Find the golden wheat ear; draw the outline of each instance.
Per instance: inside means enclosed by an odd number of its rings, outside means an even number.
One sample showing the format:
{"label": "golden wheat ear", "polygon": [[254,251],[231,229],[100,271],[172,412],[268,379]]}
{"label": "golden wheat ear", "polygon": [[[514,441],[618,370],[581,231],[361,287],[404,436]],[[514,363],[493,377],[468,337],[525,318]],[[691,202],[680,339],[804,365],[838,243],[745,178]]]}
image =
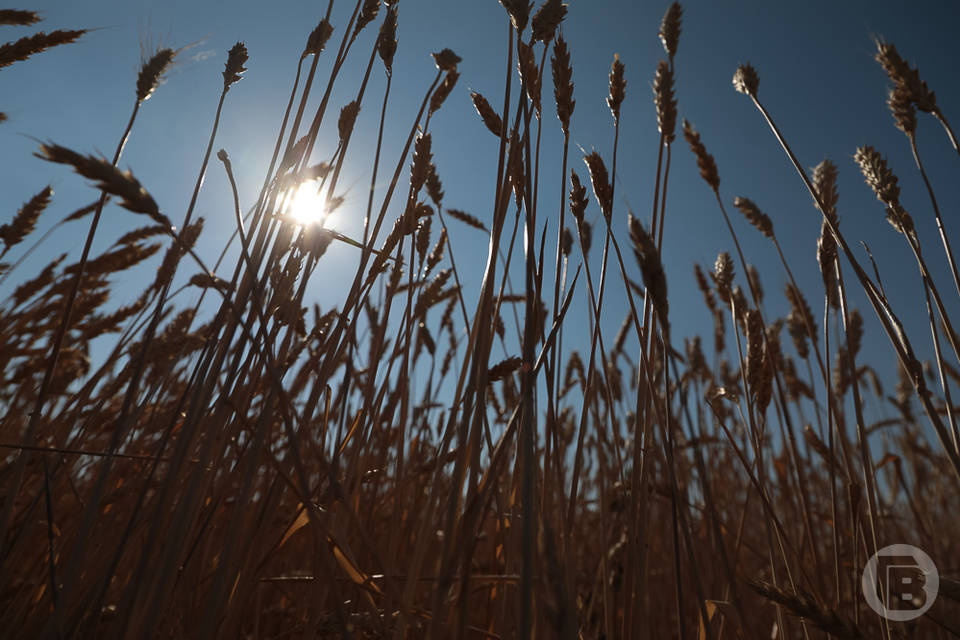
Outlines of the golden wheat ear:
{"label": "golden wheat ear", "polygon": [[87,30],[57,30],[48,33],[40,32],[0,46],[0,69],[56,46],[73,43],[89,31]]}

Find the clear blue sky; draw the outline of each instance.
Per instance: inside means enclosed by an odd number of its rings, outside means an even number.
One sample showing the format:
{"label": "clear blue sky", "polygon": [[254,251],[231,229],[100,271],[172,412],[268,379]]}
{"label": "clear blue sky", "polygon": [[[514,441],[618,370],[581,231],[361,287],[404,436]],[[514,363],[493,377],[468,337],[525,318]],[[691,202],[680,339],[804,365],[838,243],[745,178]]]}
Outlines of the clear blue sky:
{"label": "clear blue sky", "polygon": [[[904,241],[884,221],[883,208],[865,185],[852,158],[857,145],[871,144],[884,153],[901,181],[903,202],[914,217],[951,310],[958,308],[935,235],[932,212],[902,134],[894,128],[885,102],[887,79],[873,58],[875,34],[893,42],[936,92],[942,110],[960,128],[960,86],[957,82],[955,32],[960,10],[955,2],[687,2],[676,66],[679,112],[697,127],[718,164],[724,201],[739,195],[753,199],[771,217],[792,266],[817,313],[823,307],[814,250],[820,224],[805,189],[748,99],[732,90],[730,79],[738,63],[751,62],[760,73],[760,95],[807,168],[828,157],[840,168],[840,216],[849,241],[866,240],[877,256],[887,290],[922,356],[931,354],[919,278]],[[103,1],[42,0],[18,7],[40,10],[46,20],[34,28],[0,28],[0,41],[14,40],[37,29],[98,28],[80,40],[0,71],[0,109],[10,117],[0,128],[0,218],[10,218],[22,202],[51,182],[55,190],[54,206],[41,220],[41,230],[96,196],[80,177],[32,157],[38,140],[49,139],[79,151],[111,154],[132,106],[141,44],[193,45],[144,108],[120,165],[132,170],[173,220],[182,219],[211,126],[227,50],[242,39],[251,53],[246,76],[230,93],[215,149],[225,147],[234,160],[244,210],[253,203],[271,153],[277,129],[306,37],[326,11],[326,2]],[[446,191],[445,204],[490,220],[497,144],[471,108],[469,89],[477,90],[501,105],[506,41],[505,11],[495,0],[401,1],[398,45],[384,164],[392,168],[420,100],[435,72],[429,53],[449,46],[462,57],[460,82],[432,124],[435,160]],[[658,137],[650,87],[657,60],[665,55],[655,34],[668,3],[572,0],[563,31],[572,51],[577,104],[572,127],[573,141],[587,150],[597,149],[610,164],[613,134],[612,119],[606,106],[607,74],[615,52],[626,64],[627,96],[623,107],[615,217],[622,231],[627,204],[648,220]],[[694,260],[709,267],[719,251],[734,249],[709,189],[698,176],[693,158],[681,137],[674,147],[664,253],[676,347],[683,336],[699,332],[710,345],[713,326],[691,277]],[[341,186],[347,199],[338,229],[358,236],[371,163],[363,150],[372,149],[384,76],[378,63],[361,112]],[[917,136],[949,228],[958,230],[960,160],[932,119],[923,115]],[[196,211],[208,219],[202,253],[213,257],[233,227],[228,183],[214,159]],[[771,245],[730,208],[748,259],[761,269],[768,317],[784,313],[783,274]],[[556,210],[561,136],[548,79],[544,99],[541,220]],[[325,307],[335,303],[355,249],[336,246],[314,276],[311,293]],[[486,237],[459,225],[454,240],[459,266],[474,297],[485,257]],[[374,25],[360,39],[344,74],[332,96],[335,110],[353,98],[375,33]],[[14,280],[21,281],[61,250],[78,254],[87,223],[61,229]],[[108,210],[95,245],[102,249],[142,221],[115,207]],[[627,309],[617,282],[605,311],[612,338]],[[894,354],[882,339],[866,354],[871,363],[889,370]],[[333,7],[334,44],[354,3],[338,0]],[[323,159],[335,143],[335,118],[330,118],[313,160]],[[869,336],[880,329],[865,302],[859,297]],[[125,281],[118,289],[133,299],[142,284]],[[333,55],[323,55],[317,80],[326,78]],[[587,324],[582,294],[572,321]],[[599,224],[591,258],[600,258]],[[587,216],[596,221],[600,213],[592,200]],[[578,153],[572,165],[586,178]]]}

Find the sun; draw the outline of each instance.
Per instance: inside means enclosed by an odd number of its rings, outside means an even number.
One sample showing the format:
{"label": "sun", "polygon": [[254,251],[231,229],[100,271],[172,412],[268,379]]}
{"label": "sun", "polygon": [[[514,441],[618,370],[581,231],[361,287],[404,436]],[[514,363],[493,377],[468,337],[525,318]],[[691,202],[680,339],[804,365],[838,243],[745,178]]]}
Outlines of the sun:
{"label": "sun", "polygon": [[319,193],[318,182],[310,180],[303,183],[298,187],[290,202],[289,215],[296,223],[304,226],[314,224],[329,228],[336,217],[328,213],[326,209],[325,197]]}

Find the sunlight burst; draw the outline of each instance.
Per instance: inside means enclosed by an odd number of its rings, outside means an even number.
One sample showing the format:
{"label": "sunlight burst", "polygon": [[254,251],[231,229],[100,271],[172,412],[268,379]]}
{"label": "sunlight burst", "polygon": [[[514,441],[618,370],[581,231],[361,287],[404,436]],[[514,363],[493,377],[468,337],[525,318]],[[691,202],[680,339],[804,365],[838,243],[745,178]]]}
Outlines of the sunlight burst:
{"label": "sunlight burst", "polygon": [[324,196],[319,193],[317,183],[313,181],[307,181],[299,186],[290,203],[289,214],[299,225],[317,224],[323,227],[330,228],[336,216],[327,213]]}

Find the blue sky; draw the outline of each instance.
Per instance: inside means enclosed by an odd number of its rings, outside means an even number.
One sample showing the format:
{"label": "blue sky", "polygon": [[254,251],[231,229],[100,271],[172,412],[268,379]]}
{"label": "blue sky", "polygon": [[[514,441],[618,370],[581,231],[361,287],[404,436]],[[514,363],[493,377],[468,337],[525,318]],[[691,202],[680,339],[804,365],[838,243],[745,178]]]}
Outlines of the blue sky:
{"label": "blue sky", "polygon": [[[960,86],[956,81],[955,27],[960,11],[953,2],[687,2],[675,71],[679,113],[695,125],[718,164],[724,201],[746,195],[771,216],[788,259],[816,313],[823,307],[815,254],[820,221],[800,180],[748,99],[732,90],[730,81],[737,64],[750,61],[760,73],[760,95],[807,168],[829,157],[840,169],[840,222],[850,242],[867,241],[879,262],[882,279],[920,354],[930,356],[919,277],[905,243],[886,223],[882,207],[864,183],[851,157],[858,145],[871,144],[884,154],[901,181],[903,202],[915,219],[936,279],[952,312],[958,307],[936,239],[932,211],[903,135],[894,128],[885,101],[887,80],[873,57],[873,35],[893,42],[936,92],[941,109],[960,127]],[[326,2],[190,2],[182,0],[81,2],[50,0],[19,7],[40,10],[46,20],[34,28],[0,27],[0,41],[12,40],[38,29],[95,28],[80,41],[0,71],[0,108],[10,119],[0,126],[0,217],[6,218],[48,182],[55,188],[54,205],[41,220],[40,231],[97,195],[79,177],[31,156],[40,138],[84,152],[111,154],[131,109],[141,45],[190,46],[142,112],[120,166],[130,168],[173,220],[182,219],[210,130],[227,50],[242,39],[250,51],[247,76],[230,91],[215,149],[226,148],[234,161],[243,209],[252,205],[263,178],[303,44],[327,8]],[[498,145],[471,108],[469,89],[480,91],[495,105],[501,105],[507,34],[504,9],[494,0],[436,2],[404,0],[400,3],[398,48],[381,175],[390,174],[423,94],[436,72],[429,54],[449,46],[462,57],[460,82],[432,123],[434,157],[446,191],[445,204],[490,220]],[[627,93],[623,108],[614,217],[624,239],[627,206],[648,220],[657,148],[656,121],[650,87],[657,60],[664,57],[656,32],[667,3],[572,0],[563,30],[573,56],[576,107],[572,127],[572,143],[611,159],[614,126],[605,102],[608,70],[616,52],[626,64]],[[710,345],[713,325],[693,282],[692,263],[711,266],[719,251],[734,249],[711,193],[698,175],[693,157],[681,137],[674,146],[664,253],[676,347],[684,336],[699,332]],[[376,64],[340,187],[346,199],[336,228],[349,235],[359,235],[373,143],[385,76]],[[960,161],[935,122],[921,113],[918,141],[948,226],[955,231]],[[233,227],[228,184],[218,163],[212,161],[196,212],[208,219],[202,246],[204,256],[215,256]],[[784,276],[772,246],[729,207],[749,261],[761,269],[768,318],[785,313]],[[556,220],[562,138],[548,80],[544,96],[541,220]],[[337,245],[313,276],[310,295],[326,309],[337,301],[356,249]],[[486,237],[458,224],[453,247],[468,290],[475,294],[486,255]],[[353,98],[376,31],[372,26],[360,39],[335,89],[331,107],[337,110]],[[61,228],[12,281],[20,281],[64,250],[78,255],[87,223]],[[878,335],[879,327],[862,296],[855,296],[866,320],[868,362],[889,371],[894,352]],[[101,250],[142,221],[117,207],[108,208],[94,247]],[[627,310],[620,283],[614,280],[605,312],[611,339]],[[321,133],[314,161],[326,158],[337,141],[334,117]],[[333,7],[334,46],[354,4],[340,0]],[[134,298],[143,283],[118,282],[117,295]],[[587,325],[582,288],[571,322]],[[318,82],[325,81],[333,57],[328,50],[320,59]],[[601,235],[595,232],[593,261],[600,258]],[[572,165],[586,178],[578,153],[571,153]],[[587,218],[599,222],[597,205],[592,201]]]}

